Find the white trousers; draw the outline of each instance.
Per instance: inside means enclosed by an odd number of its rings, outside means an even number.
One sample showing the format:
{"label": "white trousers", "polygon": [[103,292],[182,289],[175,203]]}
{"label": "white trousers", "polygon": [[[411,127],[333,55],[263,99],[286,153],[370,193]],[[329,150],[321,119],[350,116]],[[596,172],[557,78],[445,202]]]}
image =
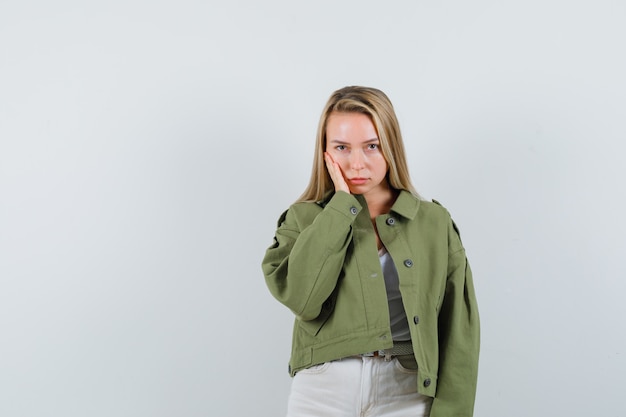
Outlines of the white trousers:
{"label": "white trousers", "polygon": [[287,417],[363,417],[367,416],[394,417],[429,417],[432,398],[417,393],[417,371],[404,368],[395,357],[388,361],[381,357],[353,357],[325,363],[298,372],[293,379],[288,404]]}

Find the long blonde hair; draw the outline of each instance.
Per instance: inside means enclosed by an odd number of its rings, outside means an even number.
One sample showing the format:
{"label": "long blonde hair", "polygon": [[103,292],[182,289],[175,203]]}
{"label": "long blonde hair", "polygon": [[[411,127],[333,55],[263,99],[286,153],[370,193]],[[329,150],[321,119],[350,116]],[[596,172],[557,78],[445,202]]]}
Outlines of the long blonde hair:
{"label": "long blonde hair", "polygon": [[312,172],[308,186],[297,201],[318,201],[323,199],[325,195],[334,189],[334,185],[327,170],[324,159],[324,154],[326,147],[326,129],[328,118],[332,112],[361,113],[369,116],[378,134],[382,153],[389,167],[387,177],[391,187],[398,190],[406,190],[417,196],[419,196],[411,182],[402,138],[399,125],[391,101],[382,91],[374,88],[358,86],[348,86],[335,91],[328,100],[321,116],[318,126]]}

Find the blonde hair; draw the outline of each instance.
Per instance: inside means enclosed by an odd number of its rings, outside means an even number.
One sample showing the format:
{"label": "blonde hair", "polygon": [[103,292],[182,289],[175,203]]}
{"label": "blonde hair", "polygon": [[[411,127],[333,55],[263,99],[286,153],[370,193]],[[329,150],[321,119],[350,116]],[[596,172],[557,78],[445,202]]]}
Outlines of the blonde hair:
{"label": "blonde hair", "polygon": [[312,172],[309,183],[303,194],[299,197],[298,201],[321,201],[329,192],[334,190],[334,185],[326,167],[324,159],[324,154],[326,147],[326,129],[328,118],[333,112],[356,113],[364,114],[369,116],[378,134],[381,150],[388,166],[387,178],[391,187],[398,190],[406,190],[417,196],[419,196],[412,184],[410,179],[403,142],[398,121],[391,102],[387,96],[380,90],[373,88],[358,86],[348,86],[335,91],[328,100],[319,121],[316,142]]}

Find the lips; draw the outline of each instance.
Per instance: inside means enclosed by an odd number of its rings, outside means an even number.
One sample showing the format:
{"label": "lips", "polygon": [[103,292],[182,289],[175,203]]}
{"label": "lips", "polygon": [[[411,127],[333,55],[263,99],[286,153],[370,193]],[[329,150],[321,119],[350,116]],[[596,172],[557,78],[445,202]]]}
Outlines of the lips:
{"label": "lips", "polygon": [[353,178],[349,179],[349,182],[354,185],[360,185],[365,184],[368,180],[367,178],[357,177],[358,178]]}

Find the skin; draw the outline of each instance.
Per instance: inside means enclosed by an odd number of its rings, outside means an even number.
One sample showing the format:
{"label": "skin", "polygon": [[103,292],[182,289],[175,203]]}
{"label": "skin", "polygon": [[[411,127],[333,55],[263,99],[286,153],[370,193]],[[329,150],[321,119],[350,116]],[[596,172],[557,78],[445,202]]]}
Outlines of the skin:
{"label": "skin", "polygon": [[[391,188],[387,180],[388,165],[380,149],[380,143],[376,129],[369,116],[361,113],[347,113],[333,112],[327,120],[326,133],[327,142],[325,156],[326,166],[337,191],[363,195],[367,203],[372,220],[379,215],[388,212],[397,196],[397,192]],[[379,249],[381,244],[378,238]]]}

